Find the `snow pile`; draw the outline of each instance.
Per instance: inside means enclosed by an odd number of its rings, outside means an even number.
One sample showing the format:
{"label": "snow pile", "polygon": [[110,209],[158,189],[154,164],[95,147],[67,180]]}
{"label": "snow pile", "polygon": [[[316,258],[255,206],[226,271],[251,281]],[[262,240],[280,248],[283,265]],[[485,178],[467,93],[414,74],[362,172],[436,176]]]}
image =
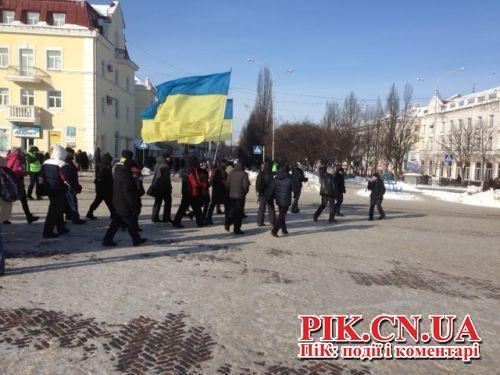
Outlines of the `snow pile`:
{"label": "snow pile", "polygon": [[[313,173],[307,172],[305,172],[305,176],[309,180],[303,184],[302,192],[317,193],[319,193],[320,189],[320,183],[319,176]],[[252,186],[255,186],[257,178],[258,172],[252,171],[246,171],[249,175],[249,179]]]}
{"label": "snow pile", "polygon": [[[392,200],[413,201],[418,201],[422,200],[422,199],[414,194],[402,192],[396,192],[387,190],[384,196],[384,199]],[[369,190],[365,189],[360,189],[355,193],[359,196],[365,197],[369,197],[371,192]]]}
{"label": "snow pile", "polygon": [[478,191],[478,189],[472,188],[465,193],[458,193],[438,191],[425,191],[423,192],[425,195],[434,197],[448,202],[459,203],[468,205],[477,206],[496,208],[500,208],[500,190],[496,190],[491,189],[485,192]]}
{"label": "snow pile", "polygon": [[153,174],[152,170],[146,167],[144,167],[141,172],[143,176],[149,176],[153,175]]}

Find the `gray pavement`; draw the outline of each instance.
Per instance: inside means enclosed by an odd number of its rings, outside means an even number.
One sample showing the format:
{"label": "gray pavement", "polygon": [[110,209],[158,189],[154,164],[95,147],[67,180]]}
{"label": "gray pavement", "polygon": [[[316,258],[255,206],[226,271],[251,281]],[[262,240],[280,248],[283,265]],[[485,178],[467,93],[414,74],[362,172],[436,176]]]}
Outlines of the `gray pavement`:
{"label": "gray pavement", "polygon": [[[367,222],[367,201],[354,193],[361,186],[348,184],[344,213],[338,224],[329,226],[325,215],[315,224],[311,218],[318,201],[317,194],[303,193],[300,214],[288,216],[290,235],[277,239],[270,236],[268,229],[255,226],[256,200],[252,189],[247,204],[248,217],[243,227],[246,236],[237,237],[223,231],[222,216],[215,216],[216,225],[200,229],[187,219],[183,230],[175,230],[169,225],[149,222],[152,200],[145,197],[141,225],[150,240],[146,246],[133,248],[126,233],[118,233],[118,248],[102,249],[101,242],[109,222],[104,204],[98,210],[99,220],[82,226],[69,225],[70,235],[54,240],[41,240],[43,222],[27,225],[16,202],[11,226],[3,226],[2,233],[8,255],[6,276],[0,279],[0,374],[215,373],[225,374],[408,373],[449,373],[492,374],[500,369],[500,324],[498,318],[500,302],[500,210],[460,205],[426,197],[421,201],[385,201],[387,220]],[[329,313],[375,315],[381,313],[421,314],[450,313],[460,316],[471,315],[482,337],[482,359],[466,365],[456,361],[297,361],[298,314],[325,314]],[[85,213],[93,198],[90,179],[85,179],[85,190],[80,200],[81,214]],[[34,211],[41,215],[46,212],[48,201],[31,202]],[[179,183],[174,183],[174,212],[179,201]]]}

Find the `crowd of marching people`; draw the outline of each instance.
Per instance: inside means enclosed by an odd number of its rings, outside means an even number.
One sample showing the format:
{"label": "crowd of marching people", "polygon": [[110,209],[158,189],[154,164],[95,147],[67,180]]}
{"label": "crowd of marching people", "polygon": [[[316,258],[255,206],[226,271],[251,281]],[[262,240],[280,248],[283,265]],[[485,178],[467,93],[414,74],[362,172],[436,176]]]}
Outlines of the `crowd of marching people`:
{"label": "crowd of marching people", "polygon": [[[13,201],[20,200],[28,223],[35,223],[40,218],[30,212],[28,200],[41,200],[48,196],[49,204],[43,231],[43,238],[56,238],[70,232],[66,224],[83,225],[89,220],[98,220],[94,213],[102,202],[108,207],[111,223],[102,242],[104,247],[117,246],[114,237],[119,229],[127,230],[135,247],[148,241],[140,235],[139,217],[142,209],[142,197],[146,194],[154,199],[151,217],[152,223],[169,223],[175,228],[183,228],[182,220],[186,217],[195,220],[198,227],[213,225],[213,214],[224,214],[224,229],[237,235],[243,235],[242,224],[245,216],[245,201],[251,185],[249,175],[239,162],[222,162],[211,165],[194,157],[189,157],[181,163],[172,160],[168,154],[157,156],[151,186],[145,191],[142,172],[135,160],[133,152],[124,150],[119,161],[115,163],[113,157],[107,153],[103,155],[97,150],[95,156],[95,197],[83,220],[79,211],[78,196],[82,191],[78,171],[88,171],[89,163],[86,154],[55,145],[51,156],[41,153],[37,147],[32,147],[26,154],[19,148],[13,148],[0,168],[0,222],[8,225]],[[299,202],[303,184],[308,181],[300,166],[266,160],[258,173],[255,184],[258,205],[257,222],[258,227],[266,226],[265,217],[267,212],[271,236],[277,237],[288,234],[286,219],[289,209],[293,213],[300,213]],[[344,170],[340,167],[335,170],[324,165],[319,168],[321,202],[312,218],[316,223],[324,210],[329,205],[328,223],[336,223],[336,216],[343,216],[341,211],[345,190]],[[386,187],[376,172],[367,185],[371,189],[369,219],[374,220],[374,208],[378,209],[381,220],[386,216],[381,206]],[[172,186],[171,177],[178,173],[181,178],[181,200],[176,213],[172,215]],[[0,237],[0,275],[4,272],[3,246]],[[25,176],[29,176],[29,184],[26,192],[24,181]]]}

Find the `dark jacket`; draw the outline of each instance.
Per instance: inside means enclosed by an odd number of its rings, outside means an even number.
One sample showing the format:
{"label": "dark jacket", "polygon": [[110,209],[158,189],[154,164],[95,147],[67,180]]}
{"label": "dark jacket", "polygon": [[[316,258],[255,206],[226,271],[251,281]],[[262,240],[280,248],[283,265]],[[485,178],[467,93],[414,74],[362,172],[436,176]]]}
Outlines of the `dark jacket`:
{"label": "dark jacket", "polygon": [[227,195],[227,191],[225,185],[225,181],[227,178],[227,174],[223,168],[219,167],[214,170],[214,171],[211,177],[212,195],[212,202],[215,204],[224,204]]}
{"label": "dark jacket", "polygon": [[105,197],[111,197],[113,193],[113,179],[111,161],[112,163],[112,158],[106,153],[102,158],[100,163],[96,164],[96,177],[94,182],[96,189],[96,193]]}
{"label": "dark jacket", "polygon": [[346,193],[345,182],[345,176],[337,171],[337,172],[334,177],[337,190],[339,194],[344,194]]}
{"label": "dark jacket", "polygon": [[334,177],[332,174],[328,173],[324,173],[322,178],[321,179],[320,195],[333,198],[337,198],[337,191],[335,182]]}
{"label": "dark jacket", "polygon": [[82,192],[82,187],[79,183],[78,172],[78,170],[74,163],[72,158],[67,158],[66,161],[66,165],[62,167],[62,171],[66,179],[66,181],[74,192],[78,194]]}
{"label": "dark jacket", "polygon": [[63,182],[66,178],[63,173],[63,169],[66,165],[65,159],[66,157],[66,151],[58,146],[54,148],[53,157],[45,161],[42,167],[42,173],[44,184],[46,189],[46,193],[50,196],[57,195],[64,195],[67,189],[67,185]]}
{"label": "dark jacket", "polygon": [[163,156],[158,156],[156,159],[156,164],[154,170],[155,174],[152,183],[151,191],[154,197],[158,197],[167,195],[171,195],[172,189],[170,174],[170,165],[168,164]]}
{"label": "dark jacket", "polygon": [[259,197],[266,196],[267,196],[272,193],[269,192],[269,191],[273,182],[274,178],[271,168],[267,168],[259,172],[256,183],[256,191]]}
{"label": "dark jacket", "polygon": [[279,171],[276,176],[272,182],[271,187],[272,195],[276,202],[279,207],[289,207],[291,204],[292,198],[293,182],[292,178],[288,172],[283,171]]}
{"label": "dark jacket", "polygon": [[368,188],[371,192],[370,197],[371,200],[383,200],[383,197],[386,191],[386,189],[383,181],[379,178],[374,181],[369,181],[368,184]]}
{"label": "dark jacket", "polygon": [[209,174],[207,169],[200,168],[198,171],[199,171],[199,178],[201,187],[200,191],[200,195],[204,202],[210,202],[210,194],[209,189],[210,185],[209,180]]}
{"label": "dark jacket", "polygon": [[117,214],[123,217],[132,217],[141,213],[141,203],[140,192],[136,181],[133,176],[130,165],[127,165],[127,160],[124,164],[120,163],[115,166],[114,171],[113,196],[112,204]]}
{"label": "dark jacket", "polygon": [[250,185],[248,175],[242,168],[241,164],[236,164],[236,165],[231,172],[228,177],[226,181],[226,187],[229,192],[229,197],[233,199],[244,199],[249,190]]}
{"label": "dark jacket", "polygon": [[300,192],[302,188],[304,182],[307,182],[308,180],[305,176],[303,170],[297,167],[293,167],[291,173],[292,179],[294,186],[294,192]]}

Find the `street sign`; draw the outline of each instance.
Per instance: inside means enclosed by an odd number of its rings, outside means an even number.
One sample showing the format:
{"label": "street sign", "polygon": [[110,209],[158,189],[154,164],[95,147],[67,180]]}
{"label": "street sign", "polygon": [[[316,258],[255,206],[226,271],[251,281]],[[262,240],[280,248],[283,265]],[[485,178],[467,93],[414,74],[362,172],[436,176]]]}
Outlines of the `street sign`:
{"label": "street sign", "polygon": [[142,150],[144,150],[148,149],[148,145],[143,141],[142,141],[138,148]]}
{"label": "street sign", "polygon": [[263,146],[261,145],[254,145],[253,148],[253,154],[256,155],[262,155],[263,153]]}
{"label": "street sign", "polygon": [[453,160],[453,155],[451,154],[445,154],[444,157],[444,162],[451,164]]}

